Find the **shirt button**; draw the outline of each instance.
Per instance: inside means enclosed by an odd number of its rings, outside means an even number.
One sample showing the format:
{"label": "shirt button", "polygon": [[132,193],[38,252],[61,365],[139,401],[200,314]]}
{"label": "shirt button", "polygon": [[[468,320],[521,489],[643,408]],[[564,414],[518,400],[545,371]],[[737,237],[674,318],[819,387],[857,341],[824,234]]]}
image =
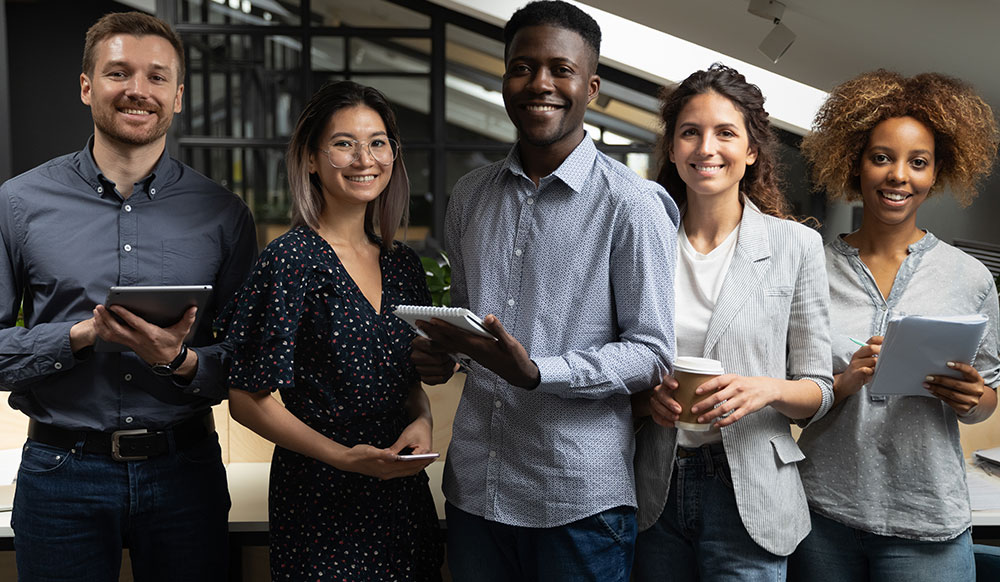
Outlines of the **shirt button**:
{"label": "shirt button", "polygon": [[126,252],[130,252],[132,250],[132,246],[129,244],[125,244],[123,248]]}
{"label": "shirt button", "polygon": [[132,379],[132,375],[128,373],[124,375],[124,380],[127,381],[131,381]]}
{"label": "shirt button", "polygon": [[517,256],[521,256],[523,253],[522,249],[518,248],[519,249],[515,249],[514,254]]}
{"label": "shirt button", "polygon": [[495,407],[498,409],[502,407],[502,404],[500,400],[496,400],[495,403]]}
{"label": "shirt button", "polygon": [[60,362],[55,362],[54,364],[54,368],[57,370],[61,370],[63,366]]}
{"label": "shirt button", "polygon": [[496,456],[496,451],[492,450],[489,453],[489,457],[491,458],[495,458]]}
{"label": "shirt button", "polygon": [[151,188],[150,190],[150,194],[153,195],[157,194],[156,193],[156,189],[155,188]]}
{"label": "shirt button", "polygon": [[131,212],[132,208],[130,205],[126,204],[123,209],[127,212]]}
{"label": "shirt button", "polygon": [[515,305],[515,300],[511,298],[512,299],[508,299],[507,304],[512,307]]}
{"label": "shirt button", "polygon": [[98,186],[96,190],[99,193],[103,193],[103,188],[102,186]]}
{"label": "shirt button", "polygon": [[129,416],[125,418],[125,422],[128,423],[132,423],[133,421],[133,417]]}
{"label": "shirt button", "polygon": [[528,205],[532,205],[534,203],[534,199],[533,198],[529,198],[526,200],[526,204]]}

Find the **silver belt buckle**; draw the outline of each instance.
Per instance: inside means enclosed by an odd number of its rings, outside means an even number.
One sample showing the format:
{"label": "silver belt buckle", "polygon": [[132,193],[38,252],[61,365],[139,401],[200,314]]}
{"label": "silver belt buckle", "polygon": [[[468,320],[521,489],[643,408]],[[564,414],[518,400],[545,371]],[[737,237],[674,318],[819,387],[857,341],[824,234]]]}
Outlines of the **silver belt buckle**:
{"label": "silver belt buckle", "polygon": [[120,437],[125,436],[144,434],[150,432],[146,429],[133,429],[131,430],[120,430],[112,433],[112,458],[117,461],[123,461],[146,460],[148,456],[124,456],[120,455]]}

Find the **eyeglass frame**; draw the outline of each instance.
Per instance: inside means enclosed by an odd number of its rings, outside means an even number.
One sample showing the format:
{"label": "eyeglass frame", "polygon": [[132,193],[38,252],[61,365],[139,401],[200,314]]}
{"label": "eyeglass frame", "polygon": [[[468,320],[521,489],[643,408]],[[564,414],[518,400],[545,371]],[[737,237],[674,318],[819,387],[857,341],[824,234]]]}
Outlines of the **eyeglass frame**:
{"label": "eyeglass frame", "polygon": [[[340,139],[336,141],[349,141],[353,144],[354,152],[354,156],[348,164],[340,166],[336,165],[331,158],[332,144],[330,149],[319,149],[318,151],[326,154],[327,159],[331,166],[337,169],[342,169],[351,166],[361,158],[362,146],[364,146],[370,158],[380,166],[387,167],[392,165],[398,156],[401,147],[398,141],[392,138],[380,136],[364,142],[354,139]],[[388,142],[393,155],[388,163],[381,163],[371,151],[371,142],[377,140],[382,140]]]}

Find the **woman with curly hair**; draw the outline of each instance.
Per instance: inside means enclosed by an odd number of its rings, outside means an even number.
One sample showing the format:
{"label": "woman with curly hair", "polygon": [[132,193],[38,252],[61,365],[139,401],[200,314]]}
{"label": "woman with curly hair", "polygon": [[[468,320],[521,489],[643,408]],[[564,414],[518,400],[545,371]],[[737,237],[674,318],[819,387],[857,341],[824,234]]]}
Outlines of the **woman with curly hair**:
{"label": "woman with curly hair", "polygon": [[809,515],[796,464],[803,457],[789,431],[789,419],[806,422],[821,417],[832,404],[827,306],[828,292],[820,235],[811,229],[787,218],[787,203],[776,185],[774,139],[760,90],[735,70],[718,64],[689,76],[678,88],[664,92],[661,112],[665,130],[659,148],[663,160],[659,179],[681,206],[683,218],[679,234],[675,326],[678,355],[720,360],[726,373],[696,388],[708,397],[692,407],[700,425],[677,424],[683,406],[672,396],[679,383],[668,375],[657,388],[633,397],[635,417],[652,416],[638,431],[635,461],[639,530],[635,566],[635,580],[784,580],[787,556],[809,531]]}
{"label": "woman with curly hair", "polygon": [[[986,421],[997,405],[996,387],[1000,382],[997,291],[991,275],[982,264],[917,226],[917,209],[929,197],[947,185],[964,206],[976,195],[975,182],[989,172],[997,149],[997,127],[990,107],[963,82],[935,73],[907,78],[883,69],[859,76],[835,88],[816,118],[814,130],[801,145],[819,187],[824,187],[830,196],[863,201],[863,220],[858,231],[837,237],[827,247],[833,338],[834,410],[804,431],[799,442],[808,457],[799,465],[812,512],[813,530],[790,561],[790,578],[804,581],[975,580],[970,507],[957,424]],[[962,315],[976,313],[989,316],[988,330],[973,364],[947,362],[954,375],[929,377],[923,385],[928,397],[872,394],[866,385],[872,376],[888,321],[899,315]],[[849,337],[870,338],[859,350]]]}

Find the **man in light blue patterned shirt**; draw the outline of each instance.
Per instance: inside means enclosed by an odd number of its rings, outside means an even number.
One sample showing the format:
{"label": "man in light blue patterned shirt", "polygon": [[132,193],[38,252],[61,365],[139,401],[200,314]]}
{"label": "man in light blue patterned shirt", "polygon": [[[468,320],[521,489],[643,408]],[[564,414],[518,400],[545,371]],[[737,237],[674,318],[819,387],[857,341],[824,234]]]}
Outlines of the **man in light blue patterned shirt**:
{"label": "man in light blue patterned shirt", "polygon": [[629,395],[657,384],[673,360],[673,288],[678,210],[663,189],[598,151],[582,127],[586,107],[598,94],[600,80],[596,73],[601,30],[589,15],[564,2],[533,2],[515,13],[505,28],[504,99],[508,114],[519,131],[519,140],[506,159],[470,173],[458,181],[450,201],[446,223],[446,245],[452,262],[452,302],[481,314],[498,341],[467,334],[439,320],[421,325],[431,338],[414,340],[414,359],[425,382],[446,381],[454,369],[446,352],[461,352],[473,358],[453,429],[444,478],[447,503],[449,568],[455,580],[629,580],[636,529],[632,459],[634,447]]}

